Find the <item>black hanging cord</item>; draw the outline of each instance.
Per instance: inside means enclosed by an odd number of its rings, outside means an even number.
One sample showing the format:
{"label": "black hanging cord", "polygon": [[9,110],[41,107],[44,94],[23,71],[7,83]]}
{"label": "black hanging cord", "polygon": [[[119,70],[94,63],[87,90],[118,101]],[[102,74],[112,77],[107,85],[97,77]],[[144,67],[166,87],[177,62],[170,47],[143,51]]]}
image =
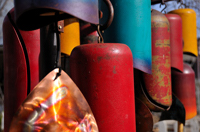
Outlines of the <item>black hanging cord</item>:
{"label": "black hanging cord", "polygon": [[[59,70],[57,74],[56,75],[55,79],[53,80],[56,80],[61,74],[61,58],[60,43],[60,31],[58,29],[58,20],[57,22],[56,20],[55,25],[56,38],[57,42],[56,40],[57,44],[57,54],[55,64],[55,68],[58,68]],[[57,13],[54,15],[58,16],[59,14],[59,12],[55,12]]]}

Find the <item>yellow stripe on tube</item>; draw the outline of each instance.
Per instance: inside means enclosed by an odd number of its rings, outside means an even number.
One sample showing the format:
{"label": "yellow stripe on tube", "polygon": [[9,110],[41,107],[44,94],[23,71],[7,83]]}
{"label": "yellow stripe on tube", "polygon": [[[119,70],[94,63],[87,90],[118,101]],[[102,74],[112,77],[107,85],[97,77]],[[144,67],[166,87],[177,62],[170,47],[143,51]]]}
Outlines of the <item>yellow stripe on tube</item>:
{"label": "yellow stripe on tube", "polygon": [[79,19],[75,18],[68,18],[70,19],[65,19],[64,22],[64,33],[61,33],[60,36],[61,49],[61,53],[63,53],[69,56],[70,55],[72,50],[73,50],[73,48],[79,45],[80,45],[80,34]]}
{"label": "yellow stripe on tube", "polygon": [[178,14],[182,19],[182,23],[183,39],[184,41],[183,52],[187,52],[188,54],[188,52],[194,54],[196,56],[198,55],[197,46],[197,33],[196,16],[196,12],[194,10],[186,8],[187,9],[179,9],[171,11],[170,13]]}

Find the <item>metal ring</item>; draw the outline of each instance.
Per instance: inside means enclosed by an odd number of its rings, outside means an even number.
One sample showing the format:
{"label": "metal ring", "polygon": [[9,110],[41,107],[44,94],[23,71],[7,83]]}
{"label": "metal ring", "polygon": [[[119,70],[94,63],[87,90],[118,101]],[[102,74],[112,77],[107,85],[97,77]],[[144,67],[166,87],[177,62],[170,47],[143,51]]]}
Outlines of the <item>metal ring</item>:
{"label": "metal ring", "polygon": [[101,25],[100,30],[102,31],[108,28],[111,24],[113,20],[114,16],[114,9],[112,4],[110,0],[104,0],[104,2],[105,2],[109,9],[109,15],[108,19],[105,24]]}

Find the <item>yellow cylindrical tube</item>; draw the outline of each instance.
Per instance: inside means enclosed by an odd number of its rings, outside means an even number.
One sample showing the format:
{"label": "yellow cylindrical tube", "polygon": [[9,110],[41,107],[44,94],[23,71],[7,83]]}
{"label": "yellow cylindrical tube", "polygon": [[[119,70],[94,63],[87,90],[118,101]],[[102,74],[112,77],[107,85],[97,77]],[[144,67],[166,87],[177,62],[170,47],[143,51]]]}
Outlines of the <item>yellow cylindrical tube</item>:
{"label": "yellow cylindrical tube", "polygon": [[68,18],[70,19],[65,19],[64,22],[64,33],[61,33],[60,36],[61,52],[62,53],[63,53],[69,56],[70,55],[72,50],[73,50],[73,48],[79,45],[80,45],[80,33],[79,20],[76,18]]}
{"label": "yellow cylindrical tube", "polygon": [[198,56],[197,43],[197,33],[196,16],[196,12],[194,10],[187,8],[183,9],[179,9],[171,11],[170,13],[177,14],[182,18],[182,29],[183,35],[182,33],[184,42],[183,51],[185,53],[191,53],[195,55],[196,56]]}

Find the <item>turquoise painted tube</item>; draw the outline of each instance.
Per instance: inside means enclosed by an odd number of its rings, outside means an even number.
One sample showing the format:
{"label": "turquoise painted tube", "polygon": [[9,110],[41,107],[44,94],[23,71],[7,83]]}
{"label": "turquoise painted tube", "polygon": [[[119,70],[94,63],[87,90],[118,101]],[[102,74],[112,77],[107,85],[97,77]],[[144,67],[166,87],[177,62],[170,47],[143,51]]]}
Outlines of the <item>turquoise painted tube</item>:
{"label": "turquoise painted tube", "polygon": [[[136,68],[142,71],[147,73],[151,73],[151,64],[152,60],[151,45],[151,1],[149,0],[109,0],[112,2],[114,9],[114,18],[112,24],[105,30],[103,34],[104,42],[107,43],[123,43],[127,45],[128,45],[132,52],[133,58],[134,68]],[[104,12],[103,13],[104,16],[102,20],[100,20],[100,23],[104,23],[105,19],[107,19],[108,10],[106,6],[103,1],[100,1],[100,10]]]}

